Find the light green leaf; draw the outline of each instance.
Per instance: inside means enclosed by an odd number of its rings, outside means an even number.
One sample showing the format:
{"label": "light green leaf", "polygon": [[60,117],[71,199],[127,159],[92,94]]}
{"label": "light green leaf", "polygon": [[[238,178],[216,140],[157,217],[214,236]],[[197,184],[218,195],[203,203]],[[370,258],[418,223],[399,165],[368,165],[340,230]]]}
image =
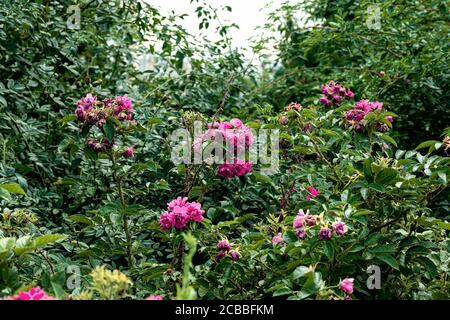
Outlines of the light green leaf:
{"label": "light green leaf", "polygon": [[22,195],[26,195],[26,193],[19,184],[15,183],[8,183],[0,185],[0,187],[6,190],[10,193],[13,193]]}

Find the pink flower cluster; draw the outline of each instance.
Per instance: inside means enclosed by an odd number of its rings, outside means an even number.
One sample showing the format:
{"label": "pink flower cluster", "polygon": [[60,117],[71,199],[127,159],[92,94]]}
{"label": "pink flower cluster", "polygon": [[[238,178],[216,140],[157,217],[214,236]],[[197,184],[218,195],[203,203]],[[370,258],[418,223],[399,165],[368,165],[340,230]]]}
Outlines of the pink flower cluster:
{"label": "pink flower cluster", "polygon": [[56,298],[47,295],[41,288],[37,287],[33,287],[27,291],[22,291],[17,294],[18,295],[12,296],[7,298],[7,300],[56,300]]}
{"label": "pink flower cluster", "polygon": [[[345,113],[345,118],[347,122],[356,132],[363,132],[366,128],[366,122],[364,121],[367,115],[372,112],[381,112],[383,107],[383,102],[372,102],[368,100],[360,100],[350,110]],[[380,132],[385,132],[389,130],[389,128],[386,124],[382,123],[376,123],[375,129]],[[385,119],[392,123],[393,119],[391,116],[386,116]]]}
{"label": "pink flower cluster", "polygon": [[339,106],[341,102],[344,98],[353,98],[354,94],[351,90],[346,88],[341,85],[334,82],[333,80],[328,83],[321,86],[322,93],[325,95],[318,100],[324,105],[328,107],[332,105]]}
{"label": "pink flower cluster", "polygon": [[235,159],[233,164],[229,164],[225,163],[221,164],[218,169],[217,174],[219,176],[227,178],[231,178],[235,176],[242,176],[252,171],[252,163],[249,161]]}
{"label": "pink flower cluster", "polygon": [[182,229],[191,221],[199,222],[203,221],[204,217],[203,218],[204,212],[201,208],[201,204],[197,202],[189,202],[187,197],[179,197],[175,199],[168,203],[167,211],[163,213],[160,217],[160,225],[163,230],[168,230],[174,227],[178,229]]}
{"label": "pink flower cluster", "polygon": [[[306,231],[316,226],[321,221],[321,217],[316,215],[311,215],[309,210],[305,213],[301,208],[293,221],[293,228],[297,236],[301,240],[306,239]],[[334,221],[332,224],[332,228],[328,228],[323,220],[318,233],[318,238],[321,240],[327,240],[331,239],[334,231],[339,237],[343,237],[348,230],[348,229],[345,223],[341,221]]]}
{"label": "pink flower cluster", "polygon": [[237,261],[239,260],[241,255],[240,254],[238,250],[233,250],[228,240],[224,239],[225,240],[220,240],[215,248],[219,251],[218,252],[214,257],[215,261],[217,262],[223,259],[228,254],[232,261]]}
{"label": "pink flower cluster", "polygon": [[90,125],[95,125],[100,128],[106,123],[106,119],[110,116],[115,116],[118,120],[123,121],[127,120],[131,122],[134,110],[133,109],[132,102],[126,95],[122,96],[116,96],[115,99],[107,98],[102,101],[98,101],[96,96],[88,94],[84,97],[77,101],[77,107],[75,111],[75,114],[79,122],[83,123],[87,123]]}
{"label": "pink flower cluster", "polygon": [[254,138],[250,128],[244,125],[241,120],[235,118],[229,121],[209,123],[207,131],[197,139],[195,140],[193,145],[195,150],[197,151],[201,149],[203,142],[213,142],[223,144],[225,150],[227,150],[225,157],[225,162],[218,167],[217,175],[223,177],[229,178],[237,176],[242,176],[252,171],[252,163],[249,161],[237,159],[237,155],[247,151],[250,146],[254,143]]}

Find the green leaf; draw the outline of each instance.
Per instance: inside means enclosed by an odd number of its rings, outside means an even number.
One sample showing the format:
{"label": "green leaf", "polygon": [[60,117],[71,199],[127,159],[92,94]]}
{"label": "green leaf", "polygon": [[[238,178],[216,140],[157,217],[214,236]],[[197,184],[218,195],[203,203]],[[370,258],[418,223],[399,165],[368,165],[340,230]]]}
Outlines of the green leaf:
{"label": "green leaf", "polygon": [[394,245],[390,244],[388,245],[379,245],[369,250],[370,252],[375,254],[380,253],[392,253],[396,251],[396,247]]}
{"label": "green leaf", "polygon": [[273,185],[273,183],[272,179],[268,176],[256,171],[255,170],[252,174],[256,179],[269,184],[272,185]]}
{"label": "green leaf", "polygon": [[381,137],[383,140],[387,141],[392,144],[396,147],[397,147],[397,143],[396,142],[393,138],[386,134],[382,134]]}
{"label": "green leaf", "polygon": [[0,187],[6,190],[10,193],[13,193],[22,195],[26,195],[26,193],[19,184],[15,183],[8,183],[0,185]]}
{"label": "green leaf", "polygon": [[395,258],[388,254],[379,254],[375,256],[377,257],[376,258],[387,264],[391,267],[397,270],[399,270],[399,266],[398,263]]}
{"label": "green leaf", "polygon": [[284,296],[284,295],[288,295],[292,293],[292,290],[287,287],[283,287],[283,288],[278,289],[273,293],[273,297]]}
{"label": "green leaf", "polygon": [[113,139],[115,134],[115,127],[113,123],[112,122],[108,120],[104,126],[106,137],[110,143]]}
{"label": "green leaf", "polygon": [[414,260],[416,261],[424,267],[430,275],[432,279],[433,278],[436,277],[438,273],[437,267],[436,266],[432,260],[426,257],[420,256],[421,257],[416,257]]}
{"label": "green leaf", "polygon": [[368,188],[361,188],[360,191],[361,195],[365,201],[366,199],[367,201],[369,191]]}
{"label": "green leaf", "polygon": [[3,96],[0,96],[0,104],[4,106],[5,108],[7,106],[7,102]]}
{"label": "green leaf", "polygon": [[447,174],[445,172],[439,171],[437,173],[439,178],[443,180],[444,184],[447,184]]}
{"label": "green leaf", "polygon": [[419,150],[428,147],[429,149],[428,153],[430,153],[439,148],[442,144],[440,141],[432,140],[427,141],[423,142],[417,146],[415,150]]}
{"label": "green leaf", "polygon": [[366,241],[365,242],[365,246],[370,246],[376,243],[377,243],[381,236],[382,235],[378,232],[376,232],[371,234],[370,234]]}
{"label": "green leaf", "polygon": [[334,249],[333,245],[331,241],[325,241],[324,244],[324,252],[326,256],[327,256],[329,260],[332,260],[334,255]]}
{"label": "green leaf", "polygon": [[13,250],[14,247],[16,242],[16,239],[12,237],[8,237],[10,238],[0,238],[0,253],[6,252],[12,250]]}
{"label": "green leaf", "polygon": [[381,171],[375,176],[375,183],[376,183],[384,185],[389,183],[396,178],[397,174],[397,172],[395,169],[391,168],[386,168]]}
{"label": "green leaf", "polygon": [[371,167],[372,161],[373,160],[369,158],[364,161],[363,169],[365,178],[369,182],[373,182],[373,175]]}
{"label": "green leaf", "polygon": [[384,192],[385,190],[384,186],[380,184],[376,183],[370,183],[369,186],[369,188],[378,192]]}
{"label": "green leaf", "polygon": [[65,116],[57,122],[57,124],[63,126],[70,122],[75,120],[77,119],[75,115],[70,115],[72,114]]}
{"label": "green leaf", "polygon": [[9,201],[11,200],[11,196],[9,192],[5,189],[0,187],[0,199],[1,199]]}
{"label": "green leaf", "polygon": [[293,280],[296,280],[304,276],[310,272],[312,272],[313,271],[309,268],[305,266],[298,266],[294,271],[292,274]]}
{"label": "green leaf", "polygon": [[59,240],[65,239],[67,237],[66,236],[58,234],[49,234],[41,236],[40,236],[36,238],[32,241],[31,246],[33,249],[37,249],[51,243],[53,243]]}

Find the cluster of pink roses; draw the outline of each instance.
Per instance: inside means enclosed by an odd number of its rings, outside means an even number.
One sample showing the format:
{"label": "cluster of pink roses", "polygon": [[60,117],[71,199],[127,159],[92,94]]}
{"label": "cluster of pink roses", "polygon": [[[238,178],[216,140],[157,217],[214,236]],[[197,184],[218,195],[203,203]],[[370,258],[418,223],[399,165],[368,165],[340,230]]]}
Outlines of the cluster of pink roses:
{"label": "cluster of pink roses", "polygon": [[346,88],[341,85],[334,82],[333,80],[328,83],[321,86],[322,93],[325,95],[318,100],[325,106],[329,106],[334,105],[339,106],[342,100],[347,97],[349,98],[353,98],[354,94],[351,90]]}
{"label": "cluster of pink roses", "polygon": [[217,172],[217,175],[222,177],[231,178],[235,176],[242,176],[252,171],[252,163],[249,161],[235,159],[233,164],[229,164],[225,163],[220,165]]}
{"label": "cluster of pink roses", "polygon": [[225,162],[218,167],[217,175],[223,177],[229,178],[244,175],[252,171],[252,162],[237,158],[246,151],[247,151],[254,141],[253,135],[249,127],[245,126],[241,120],[235,118],[229,121],[209,123],[208,126],[209,129],[194,142],[194,149],[199,150],[204,142],[211,142],[223,144],[226,151]]}
{"label": "cluster of pink roses", "polygon": [[49,296],[39,287],[34,287],[32,288],[31,288],[27,291],[20,291],[17,295],[5,298],[5,300],[56,300],[56,298]]}
{"label": "cluster of pink roses", "polygon": [[[383,102],[372,102],[368,100],[360,100],[350,110],[345,113],[345,119],[356,132],[363,132],[366,128],[366,124],[364,120],[369,113],[374,112],[381,112],[383,107]],[[380,132],[385,132],[389,130],[389,128],[386,124],[377,122],[375,126],[375,129]],[[385,119],[392,123],[393,119],[391,116],[386,116]]]}
{"label": "cluster of pink roses", "polygon": [[[120,121],[129,121],[133,124],[136,123],[132,120],[134,111],[133,108],[132,101],[126,95],[122,96],[116,96],[115,99],[106,98],[102,101],[98,101],[96,96],[88,94],[76,102],[77,106],[75,113],[77,119],[80,123],[101,128],[105,125],[109,117],[114,117]],[[85,142],[87,147],[96,152],[103,152],[112,148],[115,144],[114,138],[110,141],[106,138],[102,138],[100,139],[89,139]],[[126,158],[130,158],[134,157],[134,150],[132,146],[124,152],[123,156]]]}
{"label": "cluster of pink roses", "polygon": [[189,202],[187,197],[179,197],[175,199],[168,203],[167,211],[163,213],[160,217],[160,225],[163,230],[168,230],[174,227],[178,229],[182,229],[191,221],[199,222],[203,221],[204,217],[203,218],[204,212],[201,208],[201,204],[197,202]]}
{"label": "cluster of pink roses", "polygon": [[238,250],[233,249],[228,241],[229,240],[223,239],[225,240],[220,240],[217,245],[216,248],[218,251],[214,258],[217,262],[221,260],[228,254],[232,261],[237,261],[239,260],[241,255],[240,254]]}
{"label": "cluster of pink roses", "polygon": [[332,236],[334,231],[339,237],[343,237],[348,230],[348,229],[345,223],[337,220],[332,223],[332,228],[329,228],[326,223],[322,220],[320,216],[316,215],[311,215],[309,210],[305,213],[301,208],[297,215],[294,219],[293,224],[293,228],[298,238],[302,240],[306,239],[306,231],[311,228],[315,227],[320,222],[322,222],[318,234],[318,238],[321,240],[329,240]]}

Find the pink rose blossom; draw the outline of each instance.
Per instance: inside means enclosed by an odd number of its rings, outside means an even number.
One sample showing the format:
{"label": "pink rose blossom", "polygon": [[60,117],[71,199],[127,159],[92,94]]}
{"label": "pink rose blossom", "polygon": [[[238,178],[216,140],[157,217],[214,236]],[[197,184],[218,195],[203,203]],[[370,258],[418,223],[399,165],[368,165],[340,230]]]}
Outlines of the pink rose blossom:
{"label": "pink rose blossom", "polygon": [[228,252],[231,248],[230,244],[229,244],[228,240],[227,240],[223,239],[225,240],[220,240],[217,245],[216,248],[217,250],[222,251]]}
{"label": "pink rose blossom", "polygon": [[162,296],[158,295],[151,295],[153,296],[146,297],[145,300],[163,300]]}
{"label": "pink rose blossom", "polygon": [[283,241],[282,234],[280,231],[279,233],[272,238],[272,243],[277,244]]}
{"label": "pink rose blossom", "polygon": [[233,251],[229,251],[231,252],[229,253],[231,258],[233,261],[237,261],[239,260],[241,256],[239,252],[235,250],[231,250]]}
{"label": "pink rose blossom", "polygon": [[353,293],[353,283],[354,279],[352,278],[345,278],[340,282],[339,287],[345,294],[350,295]]}
{"label": "pink rose blossom", "polygon": [[306,196],[306,200],[309,201],[312,199],[310,198],[315,198],[319,195],[319,191],[313,187],[308,185],[307,190],[309,194]]}
{"label": "pink rose blossom", "polygon": [[319,231],[318,235],[319,239],[324,240],[328,240],[332,237],[333,231],[332,229],[326,227],[322,227]]}
{"label": "pink rose blossom", "polygon": [[339,237],[343,237],[348,230],[348,229],[345,223],[340,221],[338,222],[336,222],[332,225],[334,230]]}

